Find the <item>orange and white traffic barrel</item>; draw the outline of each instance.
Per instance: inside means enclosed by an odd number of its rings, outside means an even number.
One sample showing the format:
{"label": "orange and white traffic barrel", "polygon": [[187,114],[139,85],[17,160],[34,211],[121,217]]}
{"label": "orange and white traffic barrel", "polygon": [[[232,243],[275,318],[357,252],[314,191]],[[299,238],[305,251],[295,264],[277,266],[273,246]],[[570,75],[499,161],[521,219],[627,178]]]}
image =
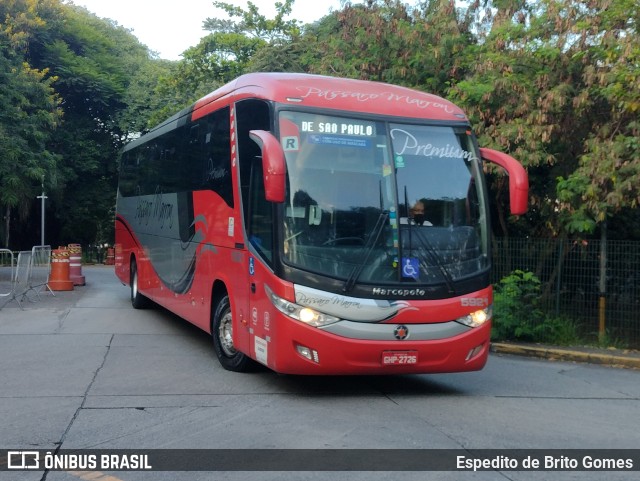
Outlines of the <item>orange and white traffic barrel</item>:
{"label": "orange and white traffic barrel", "polygon": [[75,286],[83,286],[86,284],[85,280],[85,276],[82,275],[82,249],[80,244],[68,244],[69,257],[70,275],[70,279]]}
{"label": "orange and white traffic barrel", "polygon": [[51,268],[48,283],[49,288],[53,291],[73,291],[74,285],[70,278],[69,252],[65,247],[61,247],[58,249],[54,249],[51,254]]}
{"label": "orange and white traffic barrel", "polygon": [[107,254],[105,264],[108,265],[114,265],[115,263],[115,249],[113,248],[108,248],[107,250]]}

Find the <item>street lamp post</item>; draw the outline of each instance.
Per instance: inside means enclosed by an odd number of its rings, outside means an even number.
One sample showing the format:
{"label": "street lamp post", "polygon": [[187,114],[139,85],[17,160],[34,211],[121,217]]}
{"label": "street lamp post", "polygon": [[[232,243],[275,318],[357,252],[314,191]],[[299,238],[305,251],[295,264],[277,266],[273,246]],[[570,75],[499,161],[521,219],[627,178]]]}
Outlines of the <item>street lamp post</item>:
{"label": "street lamp post", "polygon": [[36,197],[41,200],[41,246],[45,246],[45,201],[48,197],[45,195],[44,184],[44,175],[42,181],[42,195]]}

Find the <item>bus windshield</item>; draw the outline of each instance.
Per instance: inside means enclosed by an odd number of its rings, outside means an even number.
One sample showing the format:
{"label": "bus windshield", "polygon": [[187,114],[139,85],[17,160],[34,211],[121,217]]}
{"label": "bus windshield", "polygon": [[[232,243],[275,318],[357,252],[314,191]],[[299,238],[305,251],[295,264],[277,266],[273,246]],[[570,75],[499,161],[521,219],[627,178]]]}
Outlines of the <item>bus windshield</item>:
{"label": "bus windshield", "polygon": [[383,122],[283,110],[279,120],[281,142],[286,155],[288,178],[284,217],[284,261],[294,267],[345,281],[345,292],[356,282],[379,285],[406,283],[425,285],[444,284],[455,293],[455,282],[485,271],[488,267],[487,216],[479,156],[471,133],[464,127]]}

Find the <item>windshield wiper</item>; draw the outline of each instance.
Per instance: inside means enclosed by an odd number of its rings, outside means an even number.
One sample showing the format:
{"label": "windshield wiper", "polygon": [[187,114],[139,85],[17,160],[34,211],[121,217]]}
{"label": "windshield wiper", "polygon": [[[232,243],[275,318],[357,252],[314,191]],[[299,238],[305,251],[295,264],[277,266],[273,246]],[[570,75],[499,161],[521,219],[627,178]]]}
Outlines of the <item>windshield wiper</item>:
{"label": "windshield wiper", "polygon": [[389,211],[382,211],[380,214],[368,240],[364,247],[366,250],[363,260],[353,268],[343,287],[343,292],[348,292],[352,289],[367,263],[370,256],[378,242],[380,236],[389,217]]}
{"label": "windshield wiper", "polygon": [[429,260],[431,265],[436,265],[440,271],[448,289],[449,294],[455,295],[454,281],[449,271],[442,262],[441,258],[424,233],[423,233],[419,227],[414,233],[420,242],[420,245],[417,250],[423,261],[425,253]]}

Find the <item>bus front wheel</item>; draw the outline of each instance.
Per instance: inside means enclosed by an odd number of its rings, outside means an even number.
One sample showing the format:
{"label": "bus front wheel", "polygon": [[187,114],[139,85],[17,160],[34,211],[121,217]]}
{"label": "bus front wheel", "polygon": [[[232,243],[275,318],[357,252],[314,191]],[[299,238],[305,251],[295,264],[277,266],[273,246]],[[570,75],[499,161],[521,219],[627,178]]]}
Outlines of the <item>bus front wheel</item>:
{"label": "bus front wheel", "polygon": [[233,341],[232,314],[228,295],[225,295],[218,304],[214,313],[212,323],[212,334],[214,349],[218,359],[222,366],[229,371],[242,372],[250,371],[253,366],[253,362],[249,357],[234,348]]}

